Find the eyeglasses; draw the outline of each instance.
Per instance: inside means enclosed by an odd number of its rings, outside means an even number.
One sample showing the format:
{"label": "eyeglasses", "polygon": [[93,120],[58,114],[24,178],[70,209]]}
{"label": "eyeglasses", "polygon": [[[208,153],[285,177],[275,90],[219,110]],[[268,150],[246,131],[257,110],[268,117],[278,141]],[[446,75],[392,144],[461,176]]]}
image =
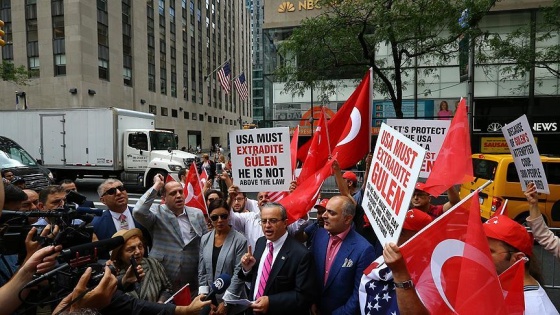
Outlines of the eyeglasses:
{"label": "eyeglasses", "polygon": [[220,218],[223,220],[224,220],[228,219],[229,215],[229,214],[226,213],[226,214],[215,215],[211,215],[210,218],[213,221],[218,221],[219,217]]}
{"label": "eyeglasses", "polygon": [[126,190],[126,189],[123,185],[119,185],[121,186],[111,188],[106,191],[102,194],[102,197],[106,195],[115,195],[117,193],[117,189],[121,192],[125,192]]}
{"label": "eyeglasses", "polygon": [[208,202],[212,202],[216,200],[221,200],[221,198],[208,198],[207,200]]}
{"label": "eyeglasses", "polygon": [[235,200],[233,201],[237,202],[241,202],[246,198],[242,197],[238,197],[233,199]]}
{"label": "eyeglasses", "polygon": [[262,225],[266,225],[267,223],[271,223],[269,224],[274,225],[281,221],[283,221],[283,219],[272,218],[270,219],[262,219],[260,220]]}
{"label": "eyeglasses", "polygon": [[414,191],[413,196],[424,197],[428,196],[430,194],[420,191]]}

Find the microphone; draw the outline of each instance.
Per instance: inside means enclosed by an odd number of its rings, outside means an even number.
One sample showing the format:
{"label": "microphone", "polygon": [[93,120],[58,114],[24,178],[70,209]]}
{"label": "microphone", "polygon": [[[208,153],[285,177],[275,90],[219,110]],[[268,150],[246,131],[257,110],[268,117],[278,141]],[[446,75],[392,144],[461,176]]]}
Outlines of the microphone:
{"label": "microphone", "polygon": [[138,265],[134,256],[131,256],[130,259],[131,267],[134,274],[136,278],[138,283],[141,281],[140,274],[138,272],[137,267]]}
{"label": "microphone", "polygon": [[50,271],[45,273],[26,284],[24,288],[28,288],[36,285],[44,280],[48,279],[49,278],[58,272],[62,270],[70,267],[68,263],[65,263],[60,265],[54,269]]}
{"label": "microphone", "polygon": [[211,285],[211,289],[209,293],[206,297],[205,300],[212,300],[213,305],[217,305],[216,295],[224,293],[229,286],[230,286],[231,280],[231,276],[227,274],[220,274],[216,279]]}
{"label": "microphone", "polygon": [[104,210],[103,209],[95,208],[83,207],[79,206],[76,208],[76,212],[79,214],[91,214],[95,216],[100,216],[102,215]]}
{"label": "microphone", "polygon": [[65,260],[70,260],[78,256],[85,256],[92,253],[96,254],[100,250],[104,250],[109,251],[115,248],[124,244],[124,237],[120,236],[115,237],[99,241],[78,245],[65,249],[63,249],[58,259]]}

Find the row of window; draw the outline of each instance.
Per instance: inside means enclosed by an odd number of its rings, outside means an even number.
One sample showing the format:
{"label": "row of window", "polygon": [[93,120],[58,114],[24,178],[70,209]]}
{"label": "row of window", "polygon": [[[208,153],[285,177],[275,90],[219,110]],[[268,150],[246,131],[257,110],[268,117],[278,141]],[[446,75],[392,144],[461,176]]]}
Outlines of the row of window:
{"label": "row of window", "polygon": [[[171,109],[171,116],[178,119],[178,112],[183,112],[183,118],[187,120],[190,119],[194,121],[205,121],[204,117],[207,116],[206,121],[210,123],[223,124],[234,126],[237,124],[237,120],[231,119],[227,119],[224,117],[221,118],[205,114],[191,113],[180,108],[179,110],[175,109]],[[160,107],[160,116],[169,116],[169,109],[166,107]],[[157,106],[155,105],[149,105],[149,111],[151,114],[158,115]]]}

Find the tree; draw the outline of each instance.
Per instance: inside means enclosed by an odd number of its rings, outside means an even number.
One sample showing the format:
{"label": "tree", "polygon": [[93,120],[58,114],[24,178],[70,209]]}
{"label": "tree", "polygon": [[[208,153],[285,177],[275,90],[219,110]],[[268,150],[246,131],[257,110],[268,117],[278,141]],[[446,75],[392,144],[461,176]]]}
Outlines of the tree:
{"label": "tree", "polygon": [[[522,26],[503,37],[498,34],[487,34],[487,42],[491,50],[489,55],[480,54],[479,59],[487,61],[498,61],[507,63],[506,66],[501,67],[501,72],[516,77],[524,77],[532,68],[539,68],[544,69],[557,78],[560,78],[560,70],[558,66],[560,59],[560,45],[558,44],[558,37],[560,33],[560,0],[553,0],[548,7],[544,7],[540,8],[542,15],[542,20],[533,22]],[[551,42],[556,42],[556,44],[550,45]],[[541,42],[544,45],[536,45]]]}
{"label": "tree", "polygon": [[0,66],[0,78],[4,81],[10,81],[15,83],[19,85],[26,85],[31,73],[27,70],[25,66],[21,65],[16,67],[11,61],[3,60]]}
{"label": "tree", "polygon": [[426,66],[421,69],[427,74],[432,73],[437,66],[444,64],[457,57],[458,39],[472,32],[478,32],[475,28],[462,28],[458,21],[463,11],[469,9],[468,25],[475,26],[494,4],[495,0],[477,0],[457,1],[435,0],[402,1],[388,0],[323,0],[318,3],[326,11],[317,17],[306,19],[278,49],[285,62],[274,72],[278,79],[285,82],[285,92],[301,93],[304,89],[321,85],[322,89],[333,88],[332,79],[360,78],[368,67],[372,68],[376,77],[374,81],[376,91],[380,91],[392,101],[398,119],[403,117],[402,107],[403,89],[406,84],[415,59]]}

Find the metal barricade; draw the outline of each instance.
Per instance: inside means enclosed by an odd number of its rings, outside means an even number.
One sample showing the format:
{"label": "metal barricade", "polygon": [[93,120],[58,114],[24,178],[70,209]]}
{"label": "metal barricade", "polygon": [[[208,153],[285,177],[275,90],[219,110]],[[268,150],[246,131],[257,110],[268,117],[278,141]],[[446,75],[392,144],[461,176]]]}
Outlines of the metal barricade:
{"label": "metal barricade", "polygon": [[[542,246],[535,242],[534,251],[534,255],[540,264],[544,280],[544,288],[551,289],[560,290],[560,260],[554,256],[551,252],[546,251]],[[557,236],[560,232],[560,228],[550,228]]]}

